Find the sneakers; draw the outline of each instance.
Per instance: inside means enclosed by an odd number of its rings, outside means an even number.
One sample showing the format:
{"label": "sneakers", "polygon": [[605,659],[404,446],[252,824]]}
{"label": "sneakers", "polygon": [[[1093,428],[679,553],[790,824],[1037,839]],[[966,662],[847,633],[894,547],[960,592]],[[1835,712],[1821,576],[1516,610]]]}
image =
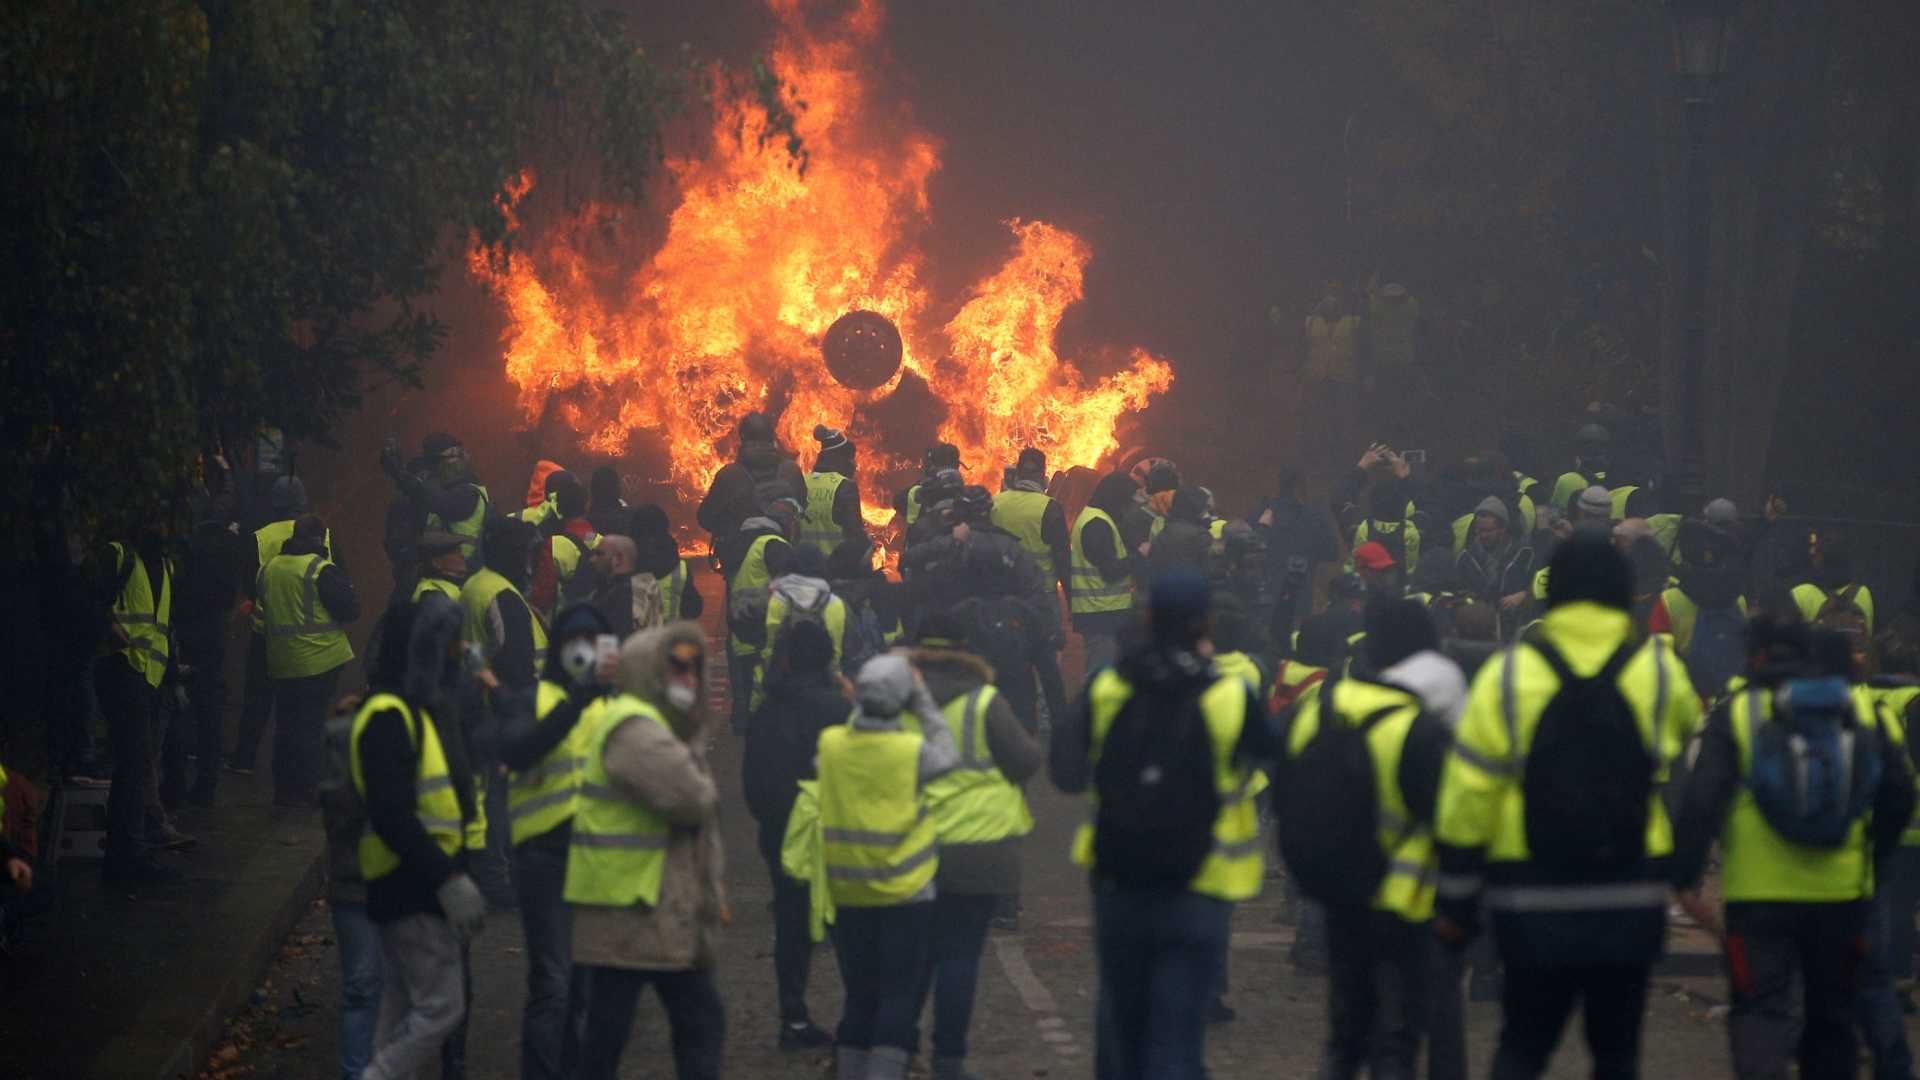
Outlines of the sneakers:
{"label": "sneakers", "polygon": [[147,825],[145,841],[149,846],[169,850],[180,851],[189,849],[198,842],[194,837],[181,831],[170,822],[164,821]]}
{"label": "sneakers", "polygon": [[833,1044],[833,1035],[809,1021],[783,1023],[780,1028],[778,1038],[778,1049],[782,1052],[793,1052],[826,1047]]}
{"label": "sneakers", "polygon": [[116,889],[124,889],[175,884],[183,879],[184,875],[178,870],[148,859],[110,859],[102,863],[102,881],[105,886]]}

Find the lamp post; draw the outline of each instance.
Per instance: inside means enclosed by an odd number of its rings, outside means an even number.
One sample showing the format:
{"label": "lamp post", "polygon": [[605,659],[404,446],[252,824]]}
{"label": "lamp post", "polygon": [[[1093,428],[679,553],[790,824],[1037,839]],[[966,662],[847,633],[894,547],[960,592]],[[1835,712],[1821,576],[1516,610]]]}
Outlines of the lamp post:
{"label": "lamp post", "polygon": [[1678,459],[1680,491],[1696,505],[1705,493],[1705,439],[1704,376],[1707,363],[1707,300],[1710,278],[1712,199],[1710,134],[1715,91],[1730,67],[1731,47],[1740,0],[1666,0],[1671,32],[1673,72],[1681,92],[1686,136],[1684,235],[1685,264],[1682,277],[1679,349],[1667,366],[1668,389],[1667,406],[1663,411],[1664,445],[1670,463]]}

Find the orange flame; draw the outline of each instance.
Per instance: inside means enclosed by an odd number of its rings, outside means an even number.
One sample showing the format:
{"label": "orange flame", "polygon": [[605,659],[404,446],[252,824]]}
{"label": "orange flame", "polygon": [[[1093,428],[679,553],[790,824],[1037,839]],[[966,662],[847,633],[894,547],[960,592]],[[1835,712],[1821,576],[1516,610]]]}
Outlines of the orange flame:
{"label": "orange flame", "polygon": [[[936,140],[920,130],[875,147],[875,112],[864,64],[880,33],[882,9],[870,0],[824,31],[811,30],[796,0],[769,0],[781,26],[769,63],[801,107],[797,127],[812,156],[804,176],[781,153],[759,148],[751,99],[717,92],[710,151],[667,161],[679,197],[662,244],[646,258],[606,239],[621,235],[618,208],[590,204],[562,226],[502,257],[476,248],[468,266],[505,307],[504,364],[530,422],[553,407],[593,453],[622,456],[635,438],[658,441],[669,463],[669,480],[686,498],[697,499],[723,462],[721,446],[745,412],[784,403],[778,431],[787,446],[808,446],[816,423],[847,428],[861,446],[865,515],[875,525],[891,518],[882,474],[906,465],[929,432],[887,432],[862,409],[887,399],[908,372],[924,381],[946,410],[938,436],[959,446],[975,480],[993,478],[1028,444],[1045,450],[1053,467],[1096,466],[1117,447],[1115,425],[1172,384],[1171,366],[1137,348],[1124,370],[1094,381],[1056,355],[1053,336],[1065,310],[1081,298],[1090,248],[1074,234],[1042,222],[1012,220],[1015,251],[1000,269],[975,285],[957,313],[935,334],[920,325],[930,300],[919,280],[926,261],[910,239],[929,212],[927,182],[940,163]],[[898,325],[903,339],[902,375],[871,393],[844,388],[827,373],[818,344],[834,319],[861,307],[881,313]],[[514,202],[533,187],[530,173],[509,187]]]}

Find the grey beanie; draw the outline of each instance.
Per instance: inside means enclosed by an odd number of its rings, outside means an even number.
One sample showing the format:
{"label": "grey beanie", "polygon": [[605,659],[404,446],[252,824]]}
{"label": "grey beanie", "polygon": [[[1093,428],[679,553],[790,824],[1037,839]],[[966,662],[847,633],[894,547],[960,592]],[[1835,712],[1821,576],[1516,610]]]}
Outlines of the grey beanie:
{"label": "grey beanie", "polygon": [[1503,500],[1496,496],[1488,496],[1475,507],[1475,514],[1487,514],[1496,518],[1504,525],[1510,525],[1510,513]]}
{"label": "grey beanie", "polygon": [[1610,515],[1612,511],[1612,499],[1607,489],[1598,485],[1587,487],[1578,497],[1576,509],[1589,513]]}
{"label": "grey beanie", "polygon": [[1727,526],[1735,524],[1738,519],[1737,507],[1731,499],[1723,497],[1714,499],[1707,504],[1704,510],[1704,518],[1710,525]]}

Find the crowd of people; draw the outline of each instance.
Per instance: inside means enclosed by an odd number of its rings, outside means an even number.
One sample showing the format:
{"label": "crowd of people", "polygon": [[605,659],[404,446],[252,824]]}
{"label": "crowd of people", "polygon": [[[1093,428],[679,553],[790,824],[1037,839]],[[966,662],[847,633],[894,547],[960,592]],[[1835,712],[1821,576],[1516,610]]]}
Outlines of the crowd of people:
{"label": "crowd of people", "polygon": [[[1039,772],[1088,805],[1069,857],[1089,873],[1098,961],[1098,1076],[1201,1077],[1207,1025],[1236,1017],[1225,997],[1229,918],[1283,867],[1299,969],[1326,977],[1330,1027],[1322,1075],[1465,1076],[1464,976],[1503,1001],[1494,1077],[1540,1076],[1577,1006],[1598,1076],[1635,1076],[1650,972],[1678,916],[1720,933],[1728,956],[1732,1058],[1740,1076],[1852,1076],[1861,1031],[1880,1077],[1910,1076],[1899,988],[1910,975],[1920,856],[1906,728],[1920,694],[1920,604],[1878,614],[1837,535],[1812,537],[1796,561],[1754,557],[1783,540],[1777,499],[1750,519],[1724,498],[1689,507],[1653,475],[1612,460],[1608,430],[1581,426],[1565,469],[1539,480],[1504,452],[1437,467],[1375,443],[1321,504],[1295,469],[1248,515],[1228,517],[1168,459],[1074,484],[1028,447],[989,491],[947,443],[927,449],[920,476],[895,497],[898,576],[887,571],[862,513],[856,445],[823,425],[806,471],[756,413],[696,512],[722,585],[727,726],[742,743],[742,787],[772,887],[779,1049],[832,1048],[840,1078],[901,1079],[920,1050],[921,1007],[932,998],[931,1075],[964,1079],[975,984],[989,930],[1020,928],[1021,871],[1034,825],[1024,790]],[[365,603],[298,477],[272,478],[257,527],[242,529],[213,469],[194,531],[177,542],[158,528],[102,548],[86,565],[110,637],[91,671],[113,755],[106,878],[125,885],[165,883],[152,848],[192,844],[167,815],[181,800],[211,804],[220,768],[248,772],[270,727],[274,802],[323,808],[343,989],[340,1067],[348,1077],[461,1076],[472,991],[468,948],[491,912],[516,911],[526,938],[521,1075],[614,1077],[646,987],[663,1001],[678,1076],[720,1076],[727,1012],[715,981],[716,943],[730,921],[710,742],[720,734],[701,590],[662,507],[624,503],[618,474],[538,463],[519,507],[498,506],[457,437],[434,433],[409,460],[390,442],[379,459],[395,490],[384,539],[393,579],[359,670],[346,631]],[[251,620],[238,742],[221,745],[222,628],[238,593]],[[815,1023],[806,996],[815,945],[830,939],[846,995],[836,1030]],[[16,888],[31,886],[29,861],[0,848]],[[244,574],[209,571],[238,544]]]}

